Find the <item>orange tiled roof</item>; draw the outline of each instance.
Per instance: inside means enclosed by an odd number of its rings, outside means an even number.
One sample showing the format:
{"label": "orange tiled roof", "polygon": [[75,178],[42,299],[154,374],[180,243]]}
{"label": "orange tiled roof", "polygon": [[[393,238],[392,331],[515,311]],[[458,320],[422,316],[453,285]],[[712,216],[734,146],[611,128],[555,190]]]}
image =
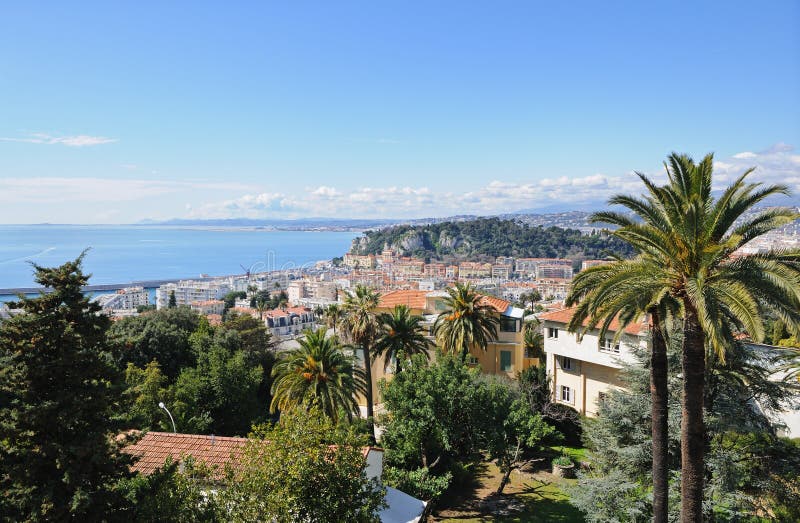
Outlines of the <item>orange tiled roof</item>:
{"label": "orange tiled roof", "polygon": [[429,291],[411,290],[394,290],[381,295],[378,307],[390,309],[398,305],[405,305],[412,309],[425,309],[426,303],[426,297]]}
{"label": "orange tiled roof", "polygon": [[[567,308],[545,313],[539,315],[539,319],[549,321],[567,324],[571,319],[576,308]],[[629,324],[625,329],[625,333],[633,335],[637,335],[644,331],[647,327],[644,322]],[[619,329],[620,325],[616,317],[611,323],[609,327],[610,331],[615,332]],[[584,321],[583,326],[588,325],[588,321]]]}
{"label": "orange tiled roof", "polygon": [[124,448],[124,452],[130,454],[139,459],[132,467],[133,471],[145,474],[150,474],[163,465],[168,456],[174,461],[178,461],[189,455],[215,469],[216,475],[221,475],[227,463],[237,460],[247,439],[243,438],[156,432],[148,432],[136,443]]}
{"label": "orange tiled roof", "polygon": [[497,312],[502,313],[506,311],[511,304],[510,302],[493,296],[483,295],[481,301],[482,303],[490,306],[494,308]]}
{"label": "orange tiled roof", "polygon": [[215,305],[224,304],[224,301],[220,300],[206,300],[202,301],[198,301],[192,302],[192,305],[199,306],[204,306]]}
{"label": "orange tiled roof", "polygon": [[310,312],[311,310],[310,308],[302,306],[296,306],[294,307],[289,307],[285,310],[290,313],[301,314]]}
{"label": "orange tiled roof", "polygon": [[[247,442],[248,438],[156,432],[148,432],[136,443],[123,448],[123,452],[130,454],[138,459],[132,467],[133,471],[147,475],[153,473],[157,468],[162,467],[168,456],[172,458],[173,462],[178,461],[190,455],[197,461],[204,463],[213,469],[215,477],[220,478],[224,471],[225,465],[229,463],[234,464],[238,461],[244,446]],[[380,447],[362,447],[362,454],[366,458],[370,451],[384,452]]]}

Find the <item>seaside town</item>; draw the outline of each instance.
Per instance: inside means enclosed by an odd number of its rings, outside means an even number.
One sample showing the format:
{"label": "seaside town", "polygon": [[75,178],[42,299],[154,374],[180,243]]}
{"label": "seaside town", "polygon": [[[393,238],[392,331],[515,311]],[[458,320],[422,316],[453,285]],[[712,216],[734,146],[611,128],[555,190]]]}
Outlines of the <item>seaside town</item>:
{"label": "seaside town", "polygon": [[800,505],[800,2],[464,2],[180,2],[7,2],[0,16],[0,254],[0,523],[799,523]]}

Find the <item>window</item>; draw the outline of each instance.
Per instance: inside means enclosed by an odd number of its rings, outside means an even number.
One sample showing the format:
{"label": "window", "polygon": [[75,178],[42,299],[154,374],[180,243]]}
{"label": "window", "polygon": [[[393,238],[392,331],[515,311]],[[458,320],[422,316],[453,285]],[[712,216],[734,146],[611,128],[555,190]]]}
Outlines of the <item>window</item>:
{"label": "window", "polygon": [[573,370],[573,366],[571,358],[567,357],[560,357],[560,365],[563,371],[564,370]]}
{"label": "window", "polygon": [[559,330],[556,328],[548,328],[548,338],[554,339],[558,339],[558,334]]}
{"label": "window", "polygon": [[475,356],[469,355],[467,361],[468,364],[473,365],[477,365],[479,362],[478,358]]}
{"label": "window", "polygon": [[620,349],[620,343],[614,343],[612,338],[605,338],[600,341],[600,351],[614,353],[619,355]]}
{"label": "window", "polygon": [[570,387],[565,386],[561,385],[560,388],[560,401],[571,404],[573,402],[572,391]]}
{"label": "window", "polygon": [[502,371],[506,372],[510,372],[513,370],[512,359],[512,355],[511,351],[506,351],[502,350],[504,351],[500,351],[500,366]]}
{"label": "window", "polygon": [[518,319],[502,316],[501,315],[500,322],[500,331],[505,332],[518,332]]}

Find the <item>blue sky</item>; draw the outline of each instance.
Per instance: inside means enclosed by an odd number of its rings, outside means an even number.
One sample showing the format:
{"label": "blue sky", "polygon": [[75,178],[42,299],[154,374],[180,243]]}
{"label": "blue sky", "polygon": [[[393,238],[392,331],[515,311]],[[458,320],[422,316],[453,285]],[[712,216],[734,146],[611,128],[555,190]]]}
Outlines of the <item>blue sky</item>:
{"label": "blue sky", "polygon": [[637,192],[633,169],[658,175],[663,157],[674,150],[699,156],[714,151],[721,183],[747,166],[756,165],[759,179],[787,181],[800,193],[800,4],[796,2],[251,2],[137,2],[122,6],[115,2],[44,3],[8,2],[0,15],[0,222],[125,223],[147,218],[294,217],[410,217],[501,213],[522,209],[597,208],[612,192]]}

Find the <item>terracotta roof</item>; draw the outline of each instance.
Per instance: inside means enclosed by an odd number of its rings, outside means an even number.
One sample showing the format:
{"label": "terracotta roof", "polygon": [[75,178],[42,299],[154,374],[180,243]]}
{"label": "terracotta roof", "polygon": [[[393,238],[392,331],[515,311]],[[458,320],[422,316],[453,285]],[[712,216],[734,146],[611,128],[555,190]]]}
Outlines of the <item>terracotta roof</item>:
{"label": "terracotta roof", "polygon": [[311,309],[307,307],[301,306],[296,306],[294,307],[289,307],[285,310],[290,313],[301,314],[311,312]]}
{"label": "terracotta roof", "polygon": [[224,301],[220,300],[206,300],[202,301],[196,301],[192,302],[192,305],[198,306],[202,306],[215,305],[224,304]]}
{"label": "terracotta roof", "polygon": [[[575,310],[575,308],[567,308],[545,313],[538,316],[540,320],[546,321],[550,321],[564,324],[568,324],[572,317]],[[637,335],[644,331],[647,327],[646,323],[641,322],[629,324],[625,329],[625,333],[633,335]],[[619,328],[619,323],[616,318],[611,323],[609,327],[609,331],[616,332]],[[587,325],[589,321],[584,321],[583,326]]]}
{"label": "terracotta roof", "polygon": [[222,316],[219,314],[207,314],[206,317],[208,321],[211,326],[217,326],[222,324]]}
{"label": "terracotta roof", "polygon": [[[230,463],[235,464],[241,455],[242,449],[247,442],[248,438],[156,432],[148,432],[136,443],[125,447],[122,451],[139,458],[132,467],[132,471],[147,475],[153,473],[157,468],[162,467],[168,456],[174,461],[178,461],[190,455],[198,462],[202,462],[214,469],[214,474],[217,478],[221,478],[226,464]],[[384,452],[380,447],[362,447],[362,455],[366,458],[370,451]],[[332,450],[337,447],[331,446]]]}
{"label": "terracotta roof", "polygon": [[497,297],[484,295],[481,300],[482,303],[490,306],[494,308],[497,312],[502,313],[506,311],[511,304],[510,302]]}
{"label": "terracotta roof", "polygon": [[380,298],[378,307],[390,309],[398,305],[405,305],[413,309],[425,309],[426,303],[426,297],[429,291],[411,290],[398,290],[385,293]]}
{"label": "terracotta roof", "polygon": [[173,461],[178,461],[190,455],[197,461],[201,461],[215,469],[217,476],[223,473],[225,464],[237,460],[247,439],[243,438],[156,432],[148,432],[136,443],[124,448],[123,452],[130,454],[139,459],[132,467],[132,471],[150,474],[163,465],[167,458],[171,456]]}

